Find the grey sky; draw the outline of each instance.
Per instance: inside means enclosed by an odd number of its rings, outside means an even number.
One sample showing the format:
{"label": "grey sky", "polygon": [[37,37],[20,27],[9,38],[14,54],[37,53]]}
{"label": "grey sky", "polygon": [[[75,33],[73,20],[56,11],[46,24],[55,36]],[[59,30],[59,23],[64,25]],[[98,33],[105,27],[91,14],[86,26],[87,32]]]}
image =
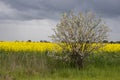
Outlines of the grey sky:
{"label": "grey sky", "polygon": [[77,13],[78,12],[83,11],[87,11],[91,10],[97,14],[97,15],[102,17],[106,23],[110,28],[113,31],[111,32],[110,33],[110,40],[112,40],[116,41],[120,40],[119,33],[120,35],[120,22],[119,24],[120,18],[120,9],[119,11],[120,5],[120,0],[0,0],[0,40],[26,40],[30,39],[35,41],[44,40],[51,40],[47,37],[52,34],[52,28],[56,25],[60,18],[63,12],[68,12],[71,10],[72,10]]}

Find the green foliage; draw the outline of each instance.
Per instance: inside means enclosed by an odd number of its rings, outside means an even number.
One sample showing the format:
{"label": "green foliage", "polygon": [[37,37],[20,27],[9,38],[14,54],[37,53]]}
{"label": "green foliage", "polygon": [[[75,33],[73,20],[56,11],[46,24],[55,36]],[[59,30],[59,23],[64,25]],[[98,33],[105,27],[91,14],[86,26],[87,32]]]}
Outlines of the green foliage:
{"label": "green foliage", "polygon": [[36,80],[69,80],[67,79],[74,80],[118,80],[120,79],[119,74],[120,76],[120,54],[118,53],[105,53],[93,54],[87,58],[86,57],[85,62],[84,64],[89,66],[84,67],[82,70],[79,70],[66,63],[65,63],[58,59],[55,59],[46,55],[47,52],[42,54],[33,52],[29,53],[31,52],[20,52],[14,53],[16,52],[11,52],[10,54],[4,51],[0,51],[0,80]]}

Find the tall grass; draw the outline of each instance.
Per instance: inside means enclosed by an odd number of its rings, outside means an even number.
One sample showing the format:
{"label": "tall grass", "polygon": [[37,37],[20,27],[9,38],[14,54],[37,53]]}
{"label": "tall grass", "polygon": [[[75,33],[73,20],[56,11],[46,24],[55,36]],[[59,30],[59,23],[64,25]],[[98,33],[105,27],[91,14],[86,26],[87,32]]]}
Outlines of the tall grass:
{"label": "tall grass", "polygon": [[120,72],[120,53],[105,53],[93,54],[85,60],[85,65],[84,69],[80,70],[76,69],[77,68],[72,67],[66,63],[63,62],[59,60],[56,60],[48,56],[47,55],[47,51],[41,54],[42,53],[36,52],[19,52],[21,51],[17,52],[11,51],[12,52],[7,52],[3,50],[0,50],[0,80],[69,80],[67,79],[74,80],[120,80],[120,76],[119,78]]}

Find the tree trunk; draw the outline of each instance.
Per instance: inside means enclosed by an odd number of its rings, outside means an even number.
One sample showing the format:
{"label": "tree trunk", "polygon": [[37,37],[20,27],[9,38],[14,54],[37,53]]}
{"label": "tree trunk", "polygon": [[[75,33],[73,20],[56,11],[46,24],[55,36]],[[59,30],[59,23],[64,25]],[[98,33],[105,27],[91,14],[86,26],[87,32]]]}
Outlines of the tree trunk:
{"label": "tree trunk", "polygon": [[73,54],[72,53],[71,58],[72,62],[74,66],[80,69],[82,69],[84,67],[83,60],[82,56],[77,53]]}
{"label": "tree trunk", "polygon": [[80,56],[77,61],[77,66],[79,69],[83,69],[84,66],[83,61],[83,60]]}

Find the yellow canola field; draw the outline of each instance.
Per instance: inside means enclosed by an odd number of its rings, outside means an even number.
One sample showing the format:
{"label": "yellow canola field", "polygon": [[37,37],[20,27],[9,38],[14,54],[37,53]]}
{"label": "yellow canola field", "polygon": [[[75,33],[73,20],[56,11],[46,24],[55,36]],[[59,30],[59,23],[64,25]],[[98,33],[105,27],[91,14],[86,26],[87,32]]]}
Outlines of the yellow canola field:
{"label": "yellow canola field", "polygon": [[38,42],[0,42],[0,48],[1,50],[10,51],[17,51],[15,52],[22,51],[32,51],[35,52],[33,51],[38,52],[53,51],[54,50],[61,51],[61,49],[58,45],[54,43],[50,43]]}
{"label": "yellow canola field", "polygon": [[120,44],[115,43],[117,44],[109,44],[111,43],[107,44],[102,48],[99,50],[106,52],[120,52]]}
{"label": "yellow canola field", "polygon": [[[50,43],[38,42],[0,42],[0,50],[10,51],[14,51],[18,52],[19,51],[24,51],[22,52],[26,51],[30,51],[31,53],[31,51],[35,52],[39,52],[52,51],[61,52],[62,50],[62,48],[58,46],[58,45],[54,43]],[[98,50],[100,51],[111,52],[120,52],[120,44],[112,44],[108,43],[110,44],[105,44],[107,45],[102,48]]]}

